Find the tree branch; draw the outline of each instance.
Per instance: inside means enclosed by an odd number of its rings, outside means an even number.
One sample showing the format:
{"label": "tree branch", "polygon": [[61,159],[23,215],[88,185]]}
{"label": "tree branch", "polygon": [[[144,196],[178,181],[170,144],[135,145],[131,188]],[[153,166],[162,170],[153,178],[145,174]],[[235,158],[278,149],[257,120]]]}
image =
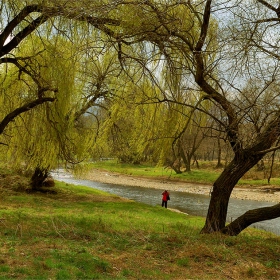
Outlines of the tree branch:
{"label": "tree branch", "polygon": [[275,151],[280,149],[280,146],[275,146],[275,147],[268,149],[260,151],[254,153],[255,155],[260,154],[267,154],[267,153]]}
{"label": "tree branch", "polygon": [[212,1],[208,0],[205,6],[203,18],[203,22],[201,28],[200,36],[194,50],[194,56],[196,63],[196,69],[195,80],[196,82],[208,96],[222,106],[228,117],[229,123],[227,131],[227,136],[228,134],[230,144],[235,152],[240,151],[240,144],[238,140],[238,120],[234,110],[231,105],[229,101],[216,90],[206,81],[205,76],[205,68],[204,64],[203,51],[202,49],[205,43],[206,38],[208,31],[211,12],[211,5]]}
{"label": "tree branch", "polygon": [[8,23],[6,27],[3,31],[0,36],[0,48],[2,48],[5,42],[11,34],[14,29],[20,22],[24,20],[26,16],[33,12],[40,12],[42,11],[39,5],[28,5],[21,10],[17,16],[15,16],[13,20]]}
{"label": "tree branch", "polygon": [[15,36],[13,38],[10,42],[1,48],[0,57],[9,53],[9,52],[17,47],[23,39],[24,39],[30,34],[38,27],[43,23],[47,21],[49,17],[50,16],[42,15],[33,21],[26,27]]}
{"label": "tree branch", "polygon": [[16,109],[7,115],[6,116],[0,123],[0,134],[2,134],[7,125],[12,121],[18,116],[23,113],[28,111],[37,106],[42,104],[46,102],[52,102],[56,100],[55,98],[47,97],[42,97],[44,98],[40,98],[27,103],[20,107]]}
{"label": "tree branch", "polygon": [[[64,10],[60,7],[49,7],[41,5],[28,5],[21,10],[17,16],[10,22],[8,24],[0,36],[0,57],[7,54],[19,45],[21,41],[51,17],[60,16],[70,19],[87,22],[97,28],[101,30],[105,33],[115,38],[115,34],[112,30],[105,26],[106,24],[111,25],[118,26],[121,21],[109,18],[102,18],[85,15],[82,13],[72,13],[68,11]],[[19,32],[12,38],[10,42],[4,45],[6,40],[12,35],[12,31],[30,14],[36,12],[42,14],[29,23],[24,29]]]}
{"label": "tree branch", "polygon": [[20,59],[16,58],[6,57],[0,59],[0,64],[5,63],[9,63],[13,64],[21,71],[25,73],[32,78],[32,79],[39,87],[40,83],[36,76],[29,71],[28,72],[27,67],[22,66],[19,62]]}
{"label": "tree branch", "polygon": [[270,207],[257,208],[257,209],[250,210],[246,212],[231,223],[222,229],[221,232],[228,235],[235,236],[237,235],[243,230],[249,226],[254,223],[263,221],[273,219],[280,217],[280,203]]}
{"label": "tree branch", "polygon": [[257,1],[270,9],[277,13],[278,9],[277,11],[277,8],[276,8],[271,5],[266,1],[262,0],[257,0]]}

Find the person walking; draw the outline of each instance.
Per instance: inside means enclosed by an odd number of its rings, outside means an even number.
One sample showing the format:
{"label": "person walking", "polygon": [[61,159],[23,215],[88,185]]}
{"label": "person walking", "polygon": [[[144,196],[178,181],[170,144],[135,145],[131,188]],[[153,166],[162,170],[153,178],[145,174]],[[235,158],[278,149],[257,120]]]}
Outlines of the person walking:
{"label": "person walking", "polygon": [[167,203],[169,199],[170,201],[169,193],[166,189],[162,194],[162,207],[165,206],[163,207],[167,208]]}

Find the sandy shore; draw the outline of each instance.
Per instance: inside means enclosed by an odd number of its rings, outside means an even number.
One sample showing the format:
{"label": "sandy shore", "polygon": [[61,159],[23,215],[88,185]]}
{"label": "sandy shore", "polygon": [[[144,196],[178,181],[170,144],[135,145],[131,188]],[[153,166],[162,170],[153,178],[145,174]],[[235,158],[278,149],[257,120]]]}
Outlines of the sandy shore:
{"label": "sandy shore", "polygon": [[[109,172],[105,171],[95,170],[90,173],[82,176],[83,178],[98,182],[116,184],[142,187],[159,189],[163,189],[169,190],[172,194],[172,191],[179,191],[197,194],[210,195],[211,190],[212,186],[210,185],[192,184],[170,180],[150,179],[152,178],[137,177],[116,173]],[[231,197],[244,200],[248,200],[263,201],[279,203],[280,201],[280,188],[272,186],[263,186],[259,187],[248,187],[244,188],[240,187],[235,187],[232,193]]]}

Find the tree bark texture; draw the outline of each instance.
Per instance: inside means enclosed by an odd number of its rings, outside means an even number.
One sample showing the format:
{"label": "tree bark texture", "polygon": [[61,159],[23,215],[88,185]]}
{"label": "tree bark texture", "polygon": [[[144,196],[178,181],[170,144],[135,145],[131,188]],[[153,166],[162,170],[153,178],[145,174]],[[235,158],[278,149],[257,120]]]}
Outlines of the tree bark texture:
{"label": "tree bark texture", "polygon": [[43,183],[48,176],[49,176],[49,174],[48,170],[44,169],[42,169],[39,167],[37,167],[34,172],[31,179],[31,186],[33,190],[39,190],[43,185]]}
{"label": "tree bark texture", "polygon": [[222,230],[225,226],[229,200],[233,189],[239,180],[239,179],[259,161],[261,156],[249,157],[238,157],[236,155],[232,162],[227,166],[219,177],[213,185],[213,189],[211,193],[211,197],[205,224],[200,233],[210,233]]}

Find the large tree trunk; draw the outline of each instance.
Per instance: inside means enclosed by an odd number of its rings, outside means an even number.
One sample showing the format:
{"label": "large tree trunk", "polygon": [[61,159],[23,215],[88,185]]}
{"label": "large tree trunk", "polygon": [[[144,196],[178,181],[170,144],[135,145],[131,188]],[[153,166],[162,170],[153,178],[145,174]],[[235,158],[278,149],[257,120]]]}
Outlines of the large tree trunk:
{"label": "large tree trunk", "polygon": [[34,172],[31,179],[31,184],[32,190],[39,190],[43,187],[43,183],[49,175],[49,173],[47,169],[42,169],[39,167],[37,167]]}
{"label": "large tree trunk", "polygon": [[280,217],[280,203],[270,207],[266,207],[250,210],[246,212],[231,223],[221,230],[221,232],[228,235],[235,236],[237,235],[243,230],[252,224],[258,222],[266,220],[274,219]]}
{"label": "large tree trunk", "polygon": [[260,156],[251,157],[243,155],[241,158],[240,155],[234,158],[231,163],[227,166],[219,177],[214,183],[207,215],[205,224],[200,233],[210,233],[220,231],[225,227],[228,208],[229,199],[233,189],[237,183],[240,178],[249,170],[260,160]]}

